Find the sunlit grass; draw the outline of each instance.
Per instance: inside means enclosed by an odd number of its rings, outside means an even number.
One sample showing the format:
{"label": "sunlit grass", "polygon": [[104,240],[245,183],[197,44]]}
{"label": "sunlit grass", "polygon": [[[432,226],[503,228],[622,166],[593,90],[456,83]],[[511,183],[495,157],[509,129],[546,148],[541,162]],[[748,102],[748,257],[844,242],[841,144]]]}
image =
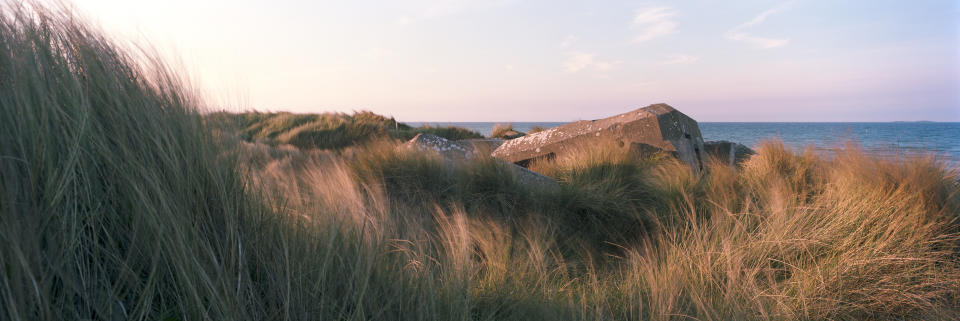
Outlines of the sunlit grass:
{"label": "sunlit grass", "polygon": [[515,130],[512,123],[508,123],[506,124],[495,124],[491,132],[490,137],[493,138],[507,139],[511,139],[524,136],[525,133]]}

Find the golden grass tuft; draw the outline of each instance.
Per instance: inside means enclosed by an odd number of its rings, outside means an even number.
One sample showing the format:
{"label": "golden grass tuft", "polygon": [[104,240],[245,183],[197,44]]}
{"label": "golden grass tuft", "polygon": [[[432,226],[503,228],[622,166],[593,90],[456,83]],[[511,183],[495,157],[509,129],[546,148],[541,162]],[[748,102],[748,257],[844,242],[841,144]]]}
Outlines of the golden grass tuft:
{"label": "golden grass tuft", "polygon": [[489,137],[491,138],[508,139],[513,139],[527,135],[525,133],[515,130],[512,123],[508,123],[506,124],[496,124],[493,128]]}

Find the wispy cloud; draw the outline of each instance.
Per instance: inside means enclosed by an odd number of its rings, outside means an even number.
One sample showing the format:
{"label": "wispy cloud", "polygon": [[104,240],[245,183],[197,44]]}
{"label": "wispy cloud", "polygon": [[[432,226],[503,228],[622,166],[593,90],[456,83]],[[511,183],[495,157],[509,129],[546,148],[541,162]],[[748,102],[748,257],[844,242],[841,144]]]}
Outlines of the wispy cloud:
{"label": "wispy cloud", "polygon": [[682,54],[676,54],[674,55],[670,55],[666,57],[667,58],[660,63],[667,65],[680,64],[690,64],[699,61],[700,57],[690,55]]}
{"label": "wispy cloud", "polygon": [[564,68],[566,71],[571,73],[591,69],[599,71],[606,71],[610,70],[615,66],[621,63],[620,61],[602,61],[597,59],[595,54],[579,52],[569,53],[567,60],[564,63]]}
{"label": "wispy cloud", "polygon": [[674,32],[677,26],[676,22],[672,18],[677,14],[672,8],[666,7],[648,7],[637,11],[632,22],[631,27],[640,32],[634,38],[634,42],[643,42]]}
{"label": "wispy cloud", "polygon": [[748,43],[761,48],[767,49],[779,47],[788,43],[790,39],[782,38],[769,38],[754,36],[743,31],[744,30],[764,22],[768,17],[784,10],[792,3],[790,1],[779,6],[765,11],[755,17],[749,21],[735,27],[727,32],[726,37],[731,40],[740,41]]}

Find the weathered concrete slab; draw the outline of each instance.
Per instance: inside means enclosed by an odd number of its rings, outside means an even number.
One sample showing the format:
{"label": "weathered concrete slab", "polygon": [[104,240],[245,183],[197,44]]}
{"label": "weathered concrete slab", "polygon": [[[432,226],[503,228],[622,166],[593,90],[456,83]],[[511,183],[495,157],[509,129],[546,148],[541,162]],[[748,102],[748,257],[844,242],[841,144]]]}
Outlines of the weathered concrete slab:
{"label": "weathered concrete slab", "polygon": [[446,158],[456,160],[464,160],[473,158],[477,156],[475,147],[469,143],[461,141],[452,141],[445,138],[430,134],[426,134],[420,133],[402,145],[402,147],[425,151],[430,151],[435,152]]}
{"label": "weathered concrete slab", "polygon": [[737,166],[756,152],[744,145],[738,143],[727,141],[708,141],[704,143],[704,150],[708,155],[725,162],[731,166]]}
{"label": "weathered concrete slab", "polygon": [[[430,134],[419,134],[402,145],[401,148],[408,148],[422,151],[435,152],[447,159],[453,161],[463,161],[475,158],[481,155],[487,154],[499,147],[505,141],[498,139],[473,139],[454,141]],[[520,182],[526,184],[536,184],[548,188],[554,188],[559,186],[558,182],[551,178],[511,163],[503,162],[512,169],[516,179]]]}
{"label": "weathered concrete slab", "polygon": [[646,151],[659,150],[673,154],[685,163],[689,165],[694,173],[698,173],[703,167],[703,140],[696,121],[666,104],[656,104],[629,112],[598,120],[573,122],[505,142],[490,155],[515,164],[524,164],[535,158],[556,156],[580,146],[603,139],[614,139],[621,147]]}

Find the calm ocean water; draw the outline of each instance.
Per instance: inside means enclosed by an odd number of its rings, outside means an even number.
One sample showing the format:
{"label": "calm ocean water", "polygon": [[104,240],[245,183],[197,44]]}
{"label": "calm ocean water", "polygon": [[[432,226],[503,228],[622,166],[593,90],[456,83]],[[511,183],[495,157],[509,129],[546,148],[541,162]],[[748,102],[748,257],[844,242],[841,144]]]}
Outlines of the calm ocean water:
{"label": "calm ocean water", "polygon": [[[765,139],[780,139],[788,146],[798,151],[810,145],[818,150],[826,152],[850,142],[858,144],[865,150],[873,153],[885,155],[915,155],[925,153],[935,153],[955,166],[960,165],[960,123],[924,122],[858,123],[761,123],[757,122],[729,123],[700,122],[699,124],[704,140],[725,140],[737,142],[753,147]],[[407,124],[415,126],[426,124],[446,126],[451,125],[470,129],[488,136],[496,123],[490,122],[473,122],[429,123],[415,122]],[[561,122],[513,122],[514,128],[524,132],[535,126],[548,128],[565,124]]]}

